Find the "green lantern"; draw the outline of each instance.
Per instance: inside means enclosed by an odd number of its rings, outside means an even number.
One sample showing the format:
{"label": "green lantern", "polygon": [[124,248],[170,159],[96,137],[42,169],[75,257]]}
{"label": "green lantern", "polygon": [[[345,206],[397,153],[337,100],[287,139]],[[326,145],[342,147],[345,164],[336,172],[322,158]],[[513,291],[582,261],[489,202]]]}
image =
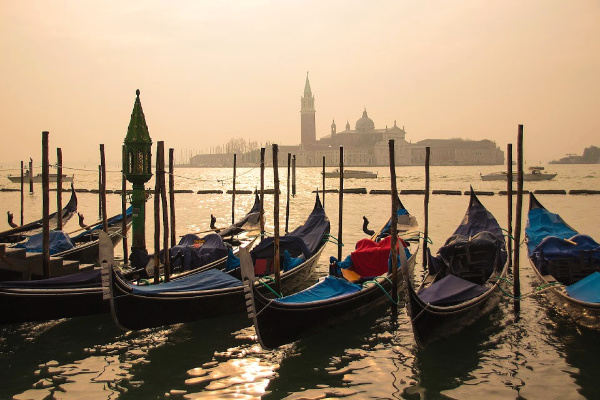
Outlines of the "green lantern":
{"label": "green lantern", "polygon": [[127,180],[132,183],[133,187],[132,202],[133,211],[132,228],[132,253],[136,250],[145,250],[145,205],[146,199],[144,183],[150,180],[152,176],[151,167],[151,149],[152,143],[139,96],[140,96],[139,88],[136,92],[136,98],[130,121],[124,143],[125,150],[123,156],[123,169]]}

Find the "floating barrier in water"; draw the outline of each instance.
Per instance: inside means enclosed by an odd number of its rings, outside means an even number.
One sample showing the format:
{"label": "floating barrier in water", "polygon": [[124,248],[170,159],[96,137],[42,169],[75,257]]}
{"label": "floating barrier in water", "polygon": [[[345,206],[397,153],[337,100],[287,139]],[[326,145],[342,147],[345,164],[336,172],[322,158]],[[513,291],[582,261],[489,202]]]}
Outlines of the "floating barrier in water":
{"label": "floating barrier in water", "polygon": [[370,191],[369,194],[378,195],[391,195],[391,190],[384,190],[378,189],[374,189]]}
{"label": "floating barrier in water", "polygon": [[434,190],[433,189],[432,194],[454,195],[462,195],[462,192],[459,190]]}
{"label": "floating barrier in water", "polygon": [[[264,194],[274,194],[275,192],[275,190],[273,189],[265,189],[263,190]],[[255,190],[254,193],[259,194],[260,194],[260,190]],[[281,192],[279,189],[279,194],[281,194]]]}
{"label": "floating barrier in water", "polygon": [[[505,190],[503,190],[498,192],[499,195],[507,195],[507,191]],[[528,194],[529,192],[529,190],[522,190],[523,194]],[[513,193],[514,196],[516,194],[516,190],[514,190]]]}
{"label": "floating barrier in water", "polygon": [[[474,193],[479,196],[493,196],[495,193],[492,191],[480,191],[474,190]],[[464,191],[464,195],[470,195],[470,191]]]}
{"label": "floating barrier in water", "polygon": [[600,190],[570,190],[569,193],[571,195],[585,195],[596,194],[600,194]]}
{"label": "floating barrier in water", "polygon": [[558,190],[554,189],[539,189],[534,191],[535,194],[567,194],[566,190],[561,190],[563,189]]}
{"label": "floating barrier in water", "polygon": [[[252,190],[235,190],[235,194],[251,194],[253,193]],[[234,192],[234,191],[230,189],[231,190],[227,190],[226,194],[233,194]]]}
{"label": "floating barrier in water", "polygon": [[200,194],[223,194],[223,191],[221,190],[214,190],[208,189],[210,190],[199,190],[195,193]]}
{"label": "floating barrier in water", "polygon": [[192,190],[173,190],[173,193],[194,193],[194,191]]}
{"label": "floating barrier in water", "polygon": [[419,189],[415,190],[407,189],[403,189],[405,190],[401,190],[400,193],[402,195],[423,195],[425,194],[425,190],[421,190]]}

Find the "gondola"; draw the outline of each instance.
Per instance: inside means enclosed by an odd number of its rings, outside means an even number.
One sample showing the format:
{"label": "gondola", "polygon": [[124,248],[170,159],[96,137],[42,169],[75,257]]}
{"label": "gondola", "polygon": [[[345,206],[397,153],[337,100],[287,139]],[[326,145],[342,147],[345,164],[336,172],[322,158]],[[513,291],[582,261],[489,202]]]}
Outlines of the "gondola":
{"label": "gondola", "polygon": [[[103,229],[103,223],[98,223],[93,226],[89,227],[82,232],[71,238],[68,233],[61,231],[51,231],[49,240],[50,242],[50,255],[69,260],[76,260],[83,264],[92,264],[99,265],[98,260],[98,232]],[[114,246],[122,239],[122,225],[123,215],[120,213],[107,220],[108,234]],[[31,236],[25,241],[14,246],[14,248],[24,248],[29,252],[38,253],[42,253],[42,234],[40,233]],[[132,211],[132,206],[126,210],[126,222],[128,226],[131,225]]]}
{"label": "gondola", "polygon": [[[99,269],[95,269],[60,277],[30,281],[12,281],[0,282],[0,324],[16,323],[48,320],[106,313],[110,313],[110,303],[102,299],[102,286],[101,273]],[[188,271],[184,271],[173,277],[172,280],[182,279],[189,274],[199,271],[224,268],[228,257],[227,250],[220,258],[200,265],[192,265]],[[123,270],[123,277],[132,280],[139,278],[139,272],[135,270]],[[223,240],[215,233],[206,236],[211,243],[220,243],[220,247],[224,249]],[[255,213],[256,203],[253,208],[244,218]],[[95,254],[98,254],[98,240],[95,240]],[[114,245],[111,237],[109,236],[110,241]],[[247,223],[243,227],[250,227]],[[244,243],[250,243],[251,239]]]}
{"label": "gondola", "polygon": [[[35,234],[41,231],[43,223],[42,219],[38,220],[0,233],[0,243],[14,243],[22,241],[28,236]],[[77,210],[77,198],[73,184],[71,187],[71,197],[68,203],[61,210],[63,225],[74,215]],[[55,212],[49,215],[49,226],[51,230],[56,228],[58,221],[58,213]]]}
{"label": "gondola", "polygon": [[502,230],[495,218],[481,203],[471,188],[469,205],[464,217],[452,236],[449,237],[433,258],[428,251],[428,270],[419,288],[415,290],[409,279],[406,283],[407,311],[410,318],[416,343],[421,347],[431,342],[457,333],[481,317],[491,312],[498,304],[502,295],[499,285],[507,270],[507,255],[506,246]]}
{"label": "gondola", "polygon": [[527,224],[525,228],[528,251],[528,258],[538,280],[541,284],[540,289],[544,289],[546,295],[554,305],[558,312],[569,317],[581,326],[596,330],[600,330],[600,245],[588,235],[581,234],[565,222],[560,216],[549,211],[540,203],[534,195],[530,193],[530,201]]}
{"label": "gondola", "polygon": [[[133,285],[112,269],[110,276],[111,310],[116,323],[125,330],[136,330],[184,322],[188,322],[221,315],[245,311],[243,286],[239,277],[239,264],[237,268],[226,271],[214,269],[208,271],[194,272],[179,280],[150,286]],[[319,257],[325,246],[330,227],[329,221],[317,194],[314,208],[305,223],[288,234],[281,237],[280,251],[283,255],[281,282],[282,291],[292,290],[307,279],[316,266]],[[251,251],[255,269],[258,274],[268,277],[272,273],[273,249],[273,238],[266,238]],[[273,290],[268,284],[262,290]]]}
{"label": "gondola", "polygon": [[[249,262],[242,266],[248,315],[252,319],[261,346],[266,349],[272,349],[309,336],[324,329],[368,313],[377,307],[390,302],[393,284],[389,263],[391,244],[390,230],[391,218],[379,232],[374,233],[370,239],[363,239],[356,244],[356,250],[341,263],[332,257],[329,276],[324,277],[310,287],[292,295],[281,298],[273,299],[262,294],[259,285],[255,284],[254,272]],[[413,271],[418,250],[418,226],[415,218],[400,204],[398,211],[398,234],[407,240],[399,240],[407,251],[399,250],[400,258],[408,271]],[[401,292],[402,278],[399,277],[397,294]]]}

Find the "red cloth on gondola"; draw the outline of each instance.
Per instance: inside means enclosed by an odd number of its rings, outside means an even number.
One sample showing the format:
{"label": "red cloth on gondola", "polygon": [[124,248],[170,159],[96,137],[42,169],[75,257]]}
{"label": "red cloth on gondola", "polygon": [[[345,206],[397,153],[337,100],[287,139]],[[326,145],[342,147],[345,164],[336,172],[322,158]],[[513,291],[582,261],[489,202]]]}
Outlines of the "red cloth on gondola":
{"label": "red cloth on gondola", "polygon": [[[389,262],[391,247],[391,235],[377,243],[369,239],[363,239],[357,242],[356,246],[356,250],[351,253],[352,269],[362,277],[370,277],[382,275],[387,273],[389,268]],[[402,243],[403,247],[408,247],[402,239],[398,238],[398,243]]]}

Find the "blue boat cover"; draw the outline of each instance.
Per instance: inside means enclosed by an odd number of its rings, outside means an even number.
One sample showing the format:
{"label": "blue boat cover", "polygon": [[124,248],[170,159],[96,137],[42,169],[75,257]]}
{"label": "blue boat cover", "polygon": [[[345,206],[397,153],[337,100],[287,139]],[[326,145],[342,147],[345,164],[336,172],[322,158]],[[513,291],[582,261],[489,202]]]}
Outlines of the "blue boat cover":
{"label": "blue boat cover", "polygon": [[[73,237],[71,241],[76,242],[95,231],[103,229],[103,225],[104,224],[100,223],[96,225]],[[111,227],[121,222],[123,218],[122,213],[116,215],[112,217],[107,220],[107,226]],[[128,218],[132,216],[133,211],[133,207],[131,206],[126,210],[126,214]]]}
{"label": "blue boat cover", "polygon": [[159,295],[166,292],[180,292],[197,291],[218,289],[243,286],[240,280],[222,271],[213,269],[207,271],[195,274],[168,282],[156,285],[140,286],[133,285],[133,293],[136,294],[152,296],[153,295]]}
{"label": "blue boat cover", "polygon": [[451,274],[450,274],[420,291],[418,295],[423,302],[434,305],[443,305],[463,302],[479,296],[486,292],[486,287],[473,283]]}
{"label": "blue boat cover", "polygon": [[[379,241],[383,238],[390,235],[391,225],[391,218],[382,229],[380,233],[378,235],[375,241]],[[397,211],[397,216],[405,215],[409,214],[407,210],[403,208],[399,208]]]}
{"label": "blue boat cover", "polygon": [[578,282],[565,288],[568,295],[573,298],[582,301],[590,303],[600,303],[600,272],[595,272],[582,279]]}
{"label": "blue boat cover", "polygon": [[225,271],[231,271],[240,267],[241,262],[239,258],[234,255],[233,249],[230,249],[227,258],[225,266]]}
{"label": "blue boat cover", "polygon": [[[538,257],[543,256],[544,260],[563,259],[579,259],[581,251],[591,251],[590,256],[593,259],[600,260],[600,246],[594,239],[587,235],[578,234],[569,238],[568,237],[569,242],[559,237],[551,236],[544,238],[534,250],[532,255]],[[577,244],[570,243],[573,242]]]}
{"label": "blue boat cover", "polygon": [[25,289],[29,288],[36,289],[57,289],[78,288],[101,287],[101,270],[90,270],[59,277],[46,279],[22,281],[10,281],[0,282],[0,289],[5,288],[16,288]]}
{"label": "blue boat cover", "polygon": [[183,266],[184,271],[197,268],[218,260],[227,256],[229,252],[229,248],[224,243],[221,237],[217,234],[211,234],[207,235],[202,238],[193,234],[187,234],[182,237],[178,245],[170,249],[170,253],[172,261],[172,268]]}
{"label": "blue boat cover", "polygon": [[301,254],[300,256],[295,258],[291,256],[288,250],[284,250],[284,257],[283,268],[284,272],[290,271],[290,270],[306,261],[305,257]]}
{"label": "blue boat cover", "polygon": [[[292,257],[297,257],[303,254],[306,259],[310,258],[322,242],[324,235],[329,233],[330,229],[330,223],[321,204],[318,194],[313,210],[304,224],[284,236],[280,237],[280,254],[287,250]],[[260,242],[251,252],[253,260],[260,259],[272,259],[274,250],[274,237],[269,237]]]}
{"label": "blue boat cover", "polygon": [[[49,231],[49,243],[50,255],[53,255],[74,248],[75,246],[65,231]],[[27,252],[40,253],[43,251],[43,234],[39,233],[31,236],[25,242],[15,245],[16,248],[25,248]]]}
{"label": "blue boat cover", "polygon": [[351,283],[344,279],[331,276],[327,276],[326,278],[314,285],[306,289],[295,294],[274,300],[275,302],[290,303],[307,303],[316,301],[329,299],[357,292],[361,290],[361,286],[356,284]]}
{"label": "blue boat cover", "polygon": [[528,219],[525,230],[528,240],[527,244],[529,256],[531,257],[535,249],[545,237],[549,236],[554,236],[563,239],[572,237],[578,233],[565,223],[563,219],[557,214],[552,213],[544,208],[534,208],[528,211]]}

